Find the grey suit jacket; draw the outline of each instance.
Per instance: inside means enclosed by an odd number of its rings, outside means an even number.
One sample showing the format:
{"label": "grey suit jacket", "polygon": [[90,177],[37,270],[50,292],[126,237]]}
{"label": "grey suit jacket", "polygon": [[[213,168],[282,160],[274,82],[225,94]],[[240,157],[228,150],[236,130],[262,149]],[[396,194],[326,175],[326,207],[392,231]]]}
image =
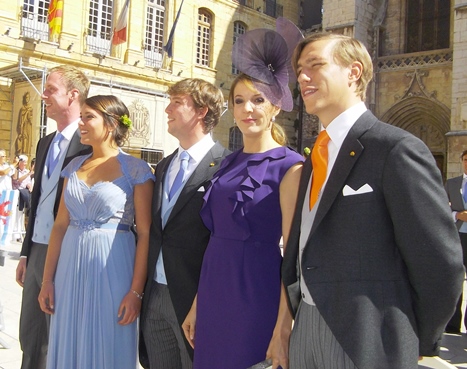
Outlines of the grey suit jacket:
{"label": "grey suit jacket", "polygon": [[[39,140],[36,150],[35,179],[35,184],[31,196],[31,206],[27,228],[21,251],[21,256],[29,256],[34,228],[35,219],[38,205],[40,200],[41,192],[42,177],[49,148],[55,136],[55,131]],[[74,134],[68,147],[62,168],[63,168],[75,157],[82,155],[89,154],[93,149],[89,146],[81,144],[78,129]],[[57,214],[60,201],[61,194],[63,187],[64,178],[60,177],[55,200],[54,211],[54,217]]]}
{"label": "grey suit jacket", "polygon": [[[428,148],[413,135],[377,120],[368,110],[357,120],[344,141],[325,187],[303,255],[301,266],[304,279],[320,313],[345,351],[359,369],[400,369],[416,367],[418,355],[432,356],[437,354],[442,333],[453,312],[463,284],[464,272],[460,242],[453,222],[439,171]],[[303,169],[297,208],[283,262],[283,278],[286,289],[297,281],[297,266],[302,204],[312,170],[309,158]],[[355,190],[369,183],[373,192],[343,197],[343,189],[346,184]]]}
{"label": "grey suit jacket", "polygon": [[[445,189],[449,200],[452,211],[461,212],[465,210],[463,201],[461,191],[463,176],[460,176],[446,180]],[[456,224],[458,231],[464,222],[460,220],[457,220]]]}
{"label": "grey suit jacket", "polygon": [[[184,186],[174,206],[164,229],[162,229],[161,210],[163,191],[163,185],[170,163],[176,154],[177,150],[158,164],[155,173],[156,178],[153,198],[152,213],[152,219],[148,260],[148,279],[145,290],[141,315],[143,315],[148,303],[156,263],[161,249],[163,250],[164,265],[169,291],[178,321],[181,325],[190,309],[194,298],[197,292],[199,277],[204,253],[210,237],[210,232],[204,225],[199,213],[203,204],[204,191],[199,191],[200,188],[204,189],[208,186],[213,175],[217,170],[223,158],[230,152],[217,142],[201,161]],[[186,342],[187,348],[192,356],[193,351],[190,345]]]}

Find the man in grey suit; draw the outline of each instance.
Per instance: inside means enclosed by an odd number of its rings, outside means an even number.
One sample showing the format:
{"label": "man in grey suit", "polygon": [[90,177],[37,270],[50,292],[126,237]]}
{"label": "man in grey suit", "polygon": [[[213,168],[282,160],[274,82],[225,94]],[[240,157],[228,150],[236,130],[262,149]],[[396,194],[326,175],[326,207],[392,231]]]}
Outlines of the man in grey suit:
{"label": "man in grey suit", "polygon": [[[463,175],[453,178],[447,180],[445,186],[452,212],[452,216],[458,230],[463,252],[463,263],[466,268],[467,266],[467,185],[467,149],[461,153],[461,159],[463,170]],[[462,316],[462,294],[458,302],[454,314],[448,323],[445,330],[448,333],[461,334]],[[467,329],[467,314],[464,314],[464,324]]]}
{"label": "man in grey suit", "polygon": [[16,270],[16,280],[23,288],[19,337],[23,355],[21,369],[45,369],[48,341],[49,316],[40,309],[38,298],[41,287],[47,247],[52,226],[58,210],[63,184],[63,180],[60,176],[61,169],[68,164],[71,159],[77,156],[89,153],[92,148],[81,144],[78,129],[78,124],[80,117],[81,106],[87,97],[90,85],[88,78],[78,68],[64,65],[50,69],[42,96],[46,109],[47,117],[56,121],[58,130],[39,140],[36,152],[35,183],[31,197],[31,206],[28,224],[21,251],[21,257]]}
{"label": "man in grey suit", "polygon": [[197,291],[201,264],[210,234],[204,225],[199,213],[203,204],[203,197],[210,180],[228,151],[212,140],[210,133],[218,123],[223,109],[223,96],[221,91],[210,83],[200,79],[185,79],[171,86],[168,91],[170,102],[165,111],[168,116],[168,132],[179,140],[179,148],[157,165],[155,174],[156,178],[152,209],[153,213],[148,260],[148,279],[143,300],[141,325],[142,337],[144,341],[140,348],[140,360],[144,367],[155,369],[188,369],[192,367],[193,351],[184,336],[181,326],[192,304]]}
{"label": "man in grey suit", "polygon": [[[307,112],[318,116],[324,128],[318,139],[322,145],[315,144],[311,159],[306,160],[302,174],[295,215],[283,262],[283,279],[292,307],[298,307],[290,340],[289,369],[401,369],[416,368],[419,356],[437,356],[444,327],[452,314],[461,291],[464,275],[460,243],[451,215],[439,171],[428,148],[412,134],[379,121],[364,105],[366,87],[372,77],[372,60],[363,44],[354,38],[317,32],[300,42],[295,51],[293,62]],[[318,173],[324,173],[321,184]]]}

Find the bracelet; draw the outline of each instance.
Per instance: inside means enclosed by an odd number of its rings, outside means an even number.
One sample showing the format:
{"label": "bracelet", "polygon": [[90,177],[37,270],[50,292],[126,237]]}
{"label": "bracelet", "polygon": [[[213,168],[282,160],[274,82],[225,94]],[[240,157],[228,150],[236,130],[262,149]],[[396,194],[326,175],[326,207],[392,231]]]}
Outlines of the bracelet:
{"label": "bracelet", "polygon": [[131,291],[135,296],[141,300],[143,299],[144,293],[140,294],[134,290],[131,290]]}
{"label": "bracelet", "polygon": [[43,281],[42,281],[41,285],[43,285],[48,282],[51,282],[53,284],[55,283],[51,280],[45,280]]}

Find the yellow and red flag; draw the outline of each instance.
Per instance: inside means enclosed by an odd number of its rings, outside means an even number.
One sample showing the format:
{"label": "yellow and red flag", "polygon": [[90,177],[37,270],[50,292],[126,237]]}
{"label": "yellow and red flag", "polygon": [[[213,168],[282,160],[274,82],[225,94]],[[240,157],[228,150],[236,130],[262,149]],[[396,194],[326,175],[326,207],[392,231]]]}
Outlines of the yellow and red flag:
{"label": "yellow and red flag", "polygon": [[49,37],[50,41],[54,42],[58,42],[58,38],[61,32],[62,25],[63,9],[63,0],[51,0],[49,5],[48,14],[49,33]]}

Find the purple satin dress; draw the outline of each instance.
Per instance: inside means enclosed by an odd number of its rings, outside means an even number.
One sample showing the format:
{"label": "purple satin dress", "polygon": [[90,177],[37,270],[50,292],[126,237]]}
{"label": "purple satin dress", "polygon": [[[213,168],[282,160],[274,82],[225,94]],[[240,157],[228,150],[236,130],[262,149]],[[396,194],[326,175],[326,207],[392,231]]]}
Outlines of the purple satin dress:
{"label": "purple satin dress", "polygon": [[266,353],[277,318],[280,294],[280,269],[282,260],[279,243],[282,234],[281,225],[282,220],[279,198],[279,188],[281,180],[291,166],[303,161],[303,157],[287,147],[279,147],[263,153],[247,154],[240,150],[227,157],[212,180],[212,185],[205,195],[205,203],[201,213],[204,223],[211,232],[211,237],[204,257],[198,291],[194,362],[194,369],[244,369],[265,359]]}

